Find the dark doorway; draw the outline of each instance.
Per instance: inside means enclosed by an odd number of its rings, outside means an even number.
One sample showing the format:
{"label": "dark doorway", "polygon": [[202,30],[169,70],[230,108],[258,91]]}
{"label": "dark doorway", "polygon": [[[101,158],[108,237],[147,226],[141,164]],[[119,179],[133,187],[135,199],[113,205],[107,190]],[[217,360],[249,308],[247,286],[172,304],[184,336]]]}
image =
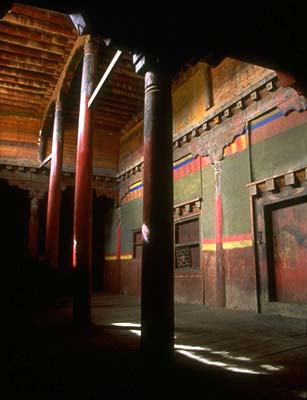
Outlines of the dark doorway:
{"label": "dark doorway", "polygon": [[106,216],[108,212],[114,201],[103,196],[97,196],[94,189],[93,194],[93,218],[92,233],[93,231],[92,239],[93,243],[92,252],[92,277],[93,291],[95,292],[104,290],[104,244],[105,236],[104,238]]}
{"label": "dark doorway", "polygon": [[73,230],[74,208],[74,186],[67,186],[65,190],[61,193],[61,204],[60,227],[59,260],[60,268],[63,273],[69,273],[72,269],[72,260],[73,238]]}
{"label": "dark doorway", "polygon": [[307,247],[307,201],[303,198],[290,201],[283,201],[273,207],[269,207],[268,222],[268,232],[270,236],[268,239],[268,252],[271,262],[268,266],[269,286],[269,294],[270,300],[285,303],[306,304],[306,283],[307,277],[306,273]]}

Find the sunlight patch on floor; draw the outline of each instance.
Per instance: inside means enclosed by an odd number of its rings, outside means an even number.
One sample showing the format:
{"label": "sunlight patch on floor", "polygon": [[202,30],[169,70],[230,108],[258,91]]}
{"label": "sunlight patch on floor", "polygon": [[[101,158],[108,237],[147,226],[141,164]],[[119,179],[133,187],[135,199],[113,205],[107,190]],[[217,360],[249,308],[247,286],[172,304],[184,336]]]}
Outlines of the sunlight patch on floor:
{"label": "sunlight patch on floor", "polygon": [[[231,355],[229,351],[219,350],[214,350],[208,347],[203,346],[175,344],[174,347],[177,352],[189,358],[206,365],[219,367],[233,372],[246,374],[263,375],[268,375],[269,373],[273,373],[282,369],[282,366],[275,366],[268,364],[263,364],[259,366],[253,366],[252,369],[250,363],[248,369],[244,365],[240,366],[227,361],[230,360],[248,363],[252,362],[251,358],[243,356],[237,356]],[[141,329],[132,329],[135,328],[141,328],[140,324],[128,322],[119,322],[111,324],[114,326],[127,327],[131,333],[141,336]],[[222,361],[211,359],[212,355],[217,356],[223,359]],[[208,353],[206,357],[204,353]]]}

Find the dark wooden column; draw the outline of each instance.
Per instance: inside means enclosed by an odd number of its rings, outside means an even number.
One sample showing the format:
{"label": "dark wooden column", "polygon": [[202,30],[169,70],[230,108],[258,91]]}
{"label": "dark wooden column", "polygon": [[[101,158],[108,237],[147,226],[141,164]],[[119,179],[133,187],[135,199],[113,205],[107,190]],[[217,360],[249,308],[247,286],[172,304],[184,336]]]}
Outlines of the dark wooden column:
{"label": "dark wooden column", "polygon": [[92,113],[92,109],[88,108],[88,101],[94,89],[97,65],[97,60],[98,46],[95,41],[91,40],[85,45],[84,52],[81,91],[80,103],[78,135],[76,167],[75,190],[74,221],[73,253],[74,283],[74,305],[73,316],[75,325],[83,327],[89,325],[91,321],[91,263],[92,241],[92,171],[93,145],[93,134],[91,121]]}
{"label": "dark wooden column", "polygon": [[173,289],[174,269],[173,208],[173,175],[172,166],[173,162],[172,131],[172,109],[170,80],[168,72],[156,63],[148,62],[144,56],[136,64],[136,71],[141,63],[145,76],[144,126],[143,214],[142,237],[143,235],[141,320],[142,327],[141,344],[142,351],[152,359],[157,359],[163,361],[172,357],[174,346],[174,308]]}
{"label": "dark wooden column", "polygon": [[46,243],[45,247],[47,260],[52,269],[57,269],[58,265],[59,251],[59,223],[60,217],[61,195],[61,181],[63,153],[63,114],[62,103],[58,100],[55,105],[54,125],[52,147],[52,155],[50,173],[48,197],[46,231]]}
{"label": "dark wooden column", "polygon": [[30,210],[30,217],[28,229],[28,249],[30,256],[34,259],[38,258],[39,246],[39,198],[37,197],[31,197]]}

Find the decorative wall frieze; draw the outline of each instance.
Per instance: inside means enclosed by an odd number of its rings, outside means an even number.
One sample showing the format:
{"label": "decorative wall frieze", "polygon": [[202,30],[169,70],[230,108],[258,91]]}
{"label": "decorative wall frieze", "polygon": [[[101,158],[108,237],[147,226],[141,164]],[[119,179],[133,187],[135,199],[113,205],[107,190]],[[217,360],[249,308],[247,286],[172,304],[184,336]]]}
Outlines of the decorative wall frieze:
{"label": "decorative wall frieze", "polygon": [[174,216],[175,219],[191,216],[200,212],[201,208],[201,203],[202,199],[203,198],[199,197],[180,203],[176,204],[173,208]]}
{"label": "decorative wall frieze", "polygon": [[279,192],[288,189],[286,188],[307,186],[307,166],[293,170],[284,172],[280,174],[265,178],[264,179],[252,182],[246,185],[249,191],[250,196],[255,197],[259,197],[273,193]]}
{"label": "decorative wall frieze", "polygon": [[118,188],[108,186],[104,185],[100,185],[102,186],[94,187],[95,192],[98,197],[103,196],[116,201],[117,203],[118,201]]}
{"label": "decorative wall frieze", "polygon": [[[243,133],[246,123],[277,107],[285,116],[292,111],[303,111],[307,109],[307,102],[306,98],[300,95],[292,87],[277,87],[276,79],[276,73],[272,72],[259,82],[251,86],[247,89],[239,96],[226,103],[213,113],[209,115],[201,123],[186,130],[179,135],[175,136],[173,142],[173,147],[176,159],[181,158],[188,152],[195,156],[199,155],[204,156],[209,156],[210,162],[213,163],[223,158],[224,148],[232,142],[234,137]],[[133,176],[143,168],[143,161],[142,159],[117,175],[118,180],[121,184],[131,176]],[[126,183],[126,187],[125,191],[130,183]]]}
{"label": "decorative wall frieze", "polygon": [[232,98],[231,100],[226,102],[216,109],[211,113],[208,113],[204,120],[196,126],[190,127],[189,129],[179,133],[175,134],[173,144],[176,145],[176,142],[178,142],[177,147],[180,147],[182,138],[190,135],[194,129],[201,134],[218,124],[223,123],[224,120],[230,117],[235,114],[237,110],[243,109],[251,104],[249,103],[256,101],[260,99],[260,91],[266,92],[270,92],[276,89],[276,72],[272,72],[262,79],[241,92],[241,94]]}
{"label": "decorative wall frieze", "polygon": [[[232,142],[233,138],[231,130],[235,128],[244,129],[246,118],[245,114],[239,113],[247,107],[251,112],[255,113],[255,106],[261,98],[259,93],[261,90],[270,94],[276,90],[276,83],[275,85],[276,76],[276,72],[271,72],[261,80],[242,92],[240,95],[235,97],[230,101],[226,102],[212,113],[208,114],[204,120],[199,124],[193,126],[174,136],[173,143],[173,148],[181,153],[176,158],[183,156],[187,150],[187,146],[191,146],[192,140],[194,144],[196,137],[199,141],[202,136],[206,136],[210,132],[209,136],[202,145],[210,142],[211,148],[209,152],[212,156],[212,162],[216,161],[223,153],[223,149],[226,145]],[[136,173],[136,167],[142,169],[144,160],[140,160],[117,175],[119,181],[121,182]],[[223,140],[213,143],[211,139],[219,134],[218,127],[226,132],[229,131],[229,139],[225,139],[227,143],[223,145]],[[201,154],[198,149],[195,155]],[[222,144],[223,148],[218,149]],[[181,147],[185,148],[180,152]],[[204,155],[209,155],[206,151]],[[239,134],[236,130],[235,134]],[[274,103],[271,107],[273,109]],[[293,89],[287,88],[294,91],[296,93]]]}
{"label": "decorative wall frieze", "polygon": [[7,179],[6,177],[6,180],[10,186],[15,186],[23,190],[28,191],[29,198],[42,199],[46,196],[48,189],[48,182],[41,182],[28,180],[24,180],[16,178],[11,178]]}
{"label": "decorative wall frieze", "polygon": [[119,173],[117,176],[117,181],[121,183],[121,184],[132,176],[135,181],[136,178],[143,169],[143,157],[142,159],[137,161],[137,162],[132,165],[127,167],[124,171],[119,172]]}
{"label": "decorative wall frieze", "polygon": [[[49,175],[50,171],[47,167],[41,168],[28,167],[8,164],[0,164],[0,179],[4,179],[12,186],[17,186],[22,189],[29,191],[29,195],[39,197],[41,191],[44,195],[47,193],[49,185]],[[117,200],[118,198],[118,193],[119,185],[116,177],[93,175],[92,186],[97,192],[99,196],[104,195],[109,198]],[[61,190],[64,191],[69,186],[74,186],[75,182],[75,174],[72,172],[64,171],[62,174]]]}
{"label": "decorative wall frieze", "polygon": [[124,178],[119,184],[119,198],[122,199],[129,193],[130,186],[136,182],[141,181],[143,178],[143,170],[140,168],[138,171]]}
{"label": "decorative wall frieze", "polygon": [[[188,138],[186,139],[181,138],[174,140],[174,148],[176,155],[176,159],[181,157],[188,152],[194,155],[209,156],[210,162],[213,163],[223,158],[224,148],[232,142],[234,137],[243,133],[247,122],[259,117],[269,111],[277,107],[285,116],[292,111],[303,111],[307,109],[307,102],[305,97],[299,95],[293,88],[279,88],[273,91],[269,85],[265,94],[262,92],[262,97],[253,95],[253,100],[246,108],[242,103],[236,105],[237,109],[233,116],[229,117],[226,109],[224,110],[223,115],[220,119],[213,118],[212,120],[207,120],[184,135]],[[225,111],[227,115],[225,118]],[[195,138],[198,140],[191,140]]]}
{"label": "decorative wall frieze", "polygon": [[295,89],[291,89],[293,90],[289,93],[289,97],[287,98],[279,104],[278,103],[277,107],[285,116],[289,114],[290,112],[295,111],[301,112],[307,110],[307,100],[304,96],[300,95],[292,95],[292,91]]}
{"label": "decorative wall frieze", "polygon": [[49,176],[49,171],[44,169],[40,170],[35,167],[28,167],[21,165],[10,164],[6,164],[0,163],[0,178],[7,179],[7,180],[14,179],[28,181],[38,182],[43,184],[49,181],[48,173]]}

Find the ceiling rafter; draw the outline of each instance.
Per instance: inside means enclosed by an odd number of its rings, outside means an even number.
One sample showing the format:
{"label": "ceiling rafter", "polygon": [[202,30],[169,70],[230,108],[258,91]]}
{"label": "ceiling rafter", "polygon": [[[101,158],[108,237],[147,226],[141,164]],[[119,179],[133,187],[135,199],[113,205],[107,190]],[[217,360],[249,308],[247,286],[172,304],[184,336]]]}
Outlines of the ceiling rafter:
{"label": "ceiling rafter", "polygon": [[49,113],[51,108],[53,104],[58,98],[63,90],[67,92],[73,78],[75,72],[82,58],[83,54],[83,46],[87,43],[89,39],[89,35],[85,35],[79,37],[76,41],[68,57],[65,65],[59,77],[56,85],[45,109],[41,124],[41,133],[44,137],[45,133],[45,129]]}
{"label": "ceiling rafter", "polygon": [[20,37],[26,37],[29,39],[37,41],[44,43],[48,43],[63,47],[69,46],[72,39],[61,36],[57,36],[50,34],[46,32],[42,32],[38,30],[32,29],[27,28],[20,25],[16,25],[10,22],[1,20],[0,23],[0,33],[4,33],[9,34],[13,36]]}

